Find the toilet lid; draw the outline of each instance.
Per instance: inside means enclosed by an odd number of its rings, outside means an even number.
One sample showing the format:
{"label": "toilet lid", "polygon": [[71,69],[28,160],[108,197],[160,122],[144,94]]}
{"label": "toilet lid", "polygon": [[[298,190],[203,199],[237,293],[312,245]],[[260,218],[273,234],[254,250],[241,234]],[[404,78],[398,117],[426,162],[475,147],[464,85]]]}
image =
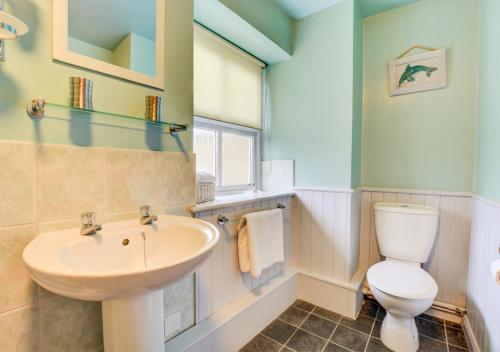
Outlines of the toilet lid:
{"label": "toilet lid", "polygon": [[367,279],[369,283],[379,290],[385,293],[402,298],[409,299],[422,299],[433,298],[437,295],[438,287],[434,279],[425,271],[417,265],[409,263],[390,261],[386,260],[378,263],[369,268],[367,275]]}

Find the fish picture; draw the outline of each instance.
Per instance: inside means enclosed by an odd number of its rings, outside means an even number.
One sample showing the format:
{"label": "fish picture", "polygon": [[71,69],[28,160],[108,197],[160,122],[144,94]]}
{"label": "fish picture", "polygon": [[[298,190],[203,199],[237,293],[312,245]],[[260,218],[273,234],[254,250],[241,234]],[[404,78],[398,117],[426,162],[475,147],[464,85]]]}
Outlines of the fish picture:
{"label": "fish picture", "polygon": [[439,70],[435,67],[431,67],[420,65],[416,65],[412,67],[409,63],[406,68],[399,81],[399,87],[400,87],[406,82],[411,82],[415,81],[415,75],[420,72],[425,72],[425,73],[428,78],[432,76],[432,72]]}
{"label": "fish picture", "polygon": [[438,89],[445,88],[447,84],[446,79],[446,49],[439,49],[420,54],[404,57],[391,61],[389,69],[390,89],[390,95],[394,96]]}

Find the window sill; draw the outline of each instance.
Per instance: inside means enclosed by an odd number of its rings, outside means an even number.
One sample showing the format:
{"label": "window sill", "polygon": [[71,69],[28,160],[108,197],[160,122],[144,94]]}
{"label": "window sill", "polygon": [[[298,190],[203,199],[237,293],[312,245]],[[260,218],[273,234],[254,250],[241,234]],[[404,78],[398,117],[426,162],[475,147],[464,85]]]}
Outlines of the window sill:
{"label": "window sill", "polygon": [[233,206],[255,201],[287,197],[291,197],[296,194],[292,191],[259,191],[255,192],[251,191],[246,192],[220,196],[218,196],[212,201],[199,204],[190,208],[189,209],[191,213],[195,214],[200,212],[214,209],[218,209],[226,207]]}

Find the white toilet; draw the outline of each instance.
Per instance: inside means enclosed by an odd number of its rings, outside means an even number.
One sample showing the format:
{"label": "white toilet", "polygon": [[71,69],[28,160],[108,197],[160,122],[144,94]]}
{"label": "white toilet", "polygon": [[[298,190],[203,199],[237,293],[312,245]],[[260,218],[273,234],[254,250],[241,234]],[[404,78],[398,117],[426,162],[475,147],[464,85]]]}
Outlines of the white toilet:
{"label": "white toilet", "polygon": [[417,350],[419,346],[418,335],[414,317],[426,311],[432,304],[438,292],[438,286],[432,277],[425,271],[420,266],[428,260],[436,236],[439,214],[438,209],[427,206],[397,203],[376,203],[374,207],[375,229],[380,252],[385,259],[369,268],[367,275],[368,284],[376,300],[386,309],[387,313],[381,328],[381,339],[386,346],[396,352],[412,352]]}

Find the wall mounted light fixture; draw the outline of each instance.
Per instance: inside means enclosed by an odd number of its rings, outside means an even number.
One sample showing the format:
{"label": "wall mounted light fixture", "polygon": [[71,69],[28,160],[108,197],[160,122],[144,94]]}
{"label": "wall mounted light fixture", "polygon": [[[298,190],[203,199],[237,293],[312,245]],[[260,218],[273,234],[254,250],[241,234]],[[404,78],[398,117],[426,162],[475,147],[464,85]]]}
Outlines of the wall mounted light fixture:
{"label": "wall mounted light fixture", "polygon": [[2,0],[0,3],[0,61],[5,61],[5,40],[13,40],[20,36],[21,36],[29,32],[29,27],[25,23],[19,19],[11,15],[4,11],[4,4]]}

